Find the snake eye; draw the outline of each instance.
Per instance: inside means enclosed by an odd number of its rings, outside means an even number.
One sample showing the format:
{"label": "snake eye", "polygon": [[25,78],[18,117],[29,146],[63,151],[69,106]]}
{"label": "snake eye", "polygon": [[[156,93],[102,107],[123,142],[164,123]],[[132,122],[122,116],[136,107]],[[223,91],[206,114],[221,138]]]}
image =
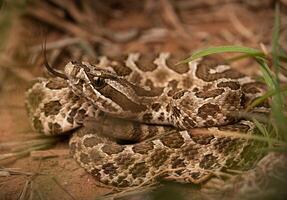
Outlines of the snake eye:
{"label": "snake eye", "polygon": [[100,77],[96,77],[98,78],[95,78],[93,82],[93,86],[96,88],[100,88],[104,86],[105,84],[105,79]]}

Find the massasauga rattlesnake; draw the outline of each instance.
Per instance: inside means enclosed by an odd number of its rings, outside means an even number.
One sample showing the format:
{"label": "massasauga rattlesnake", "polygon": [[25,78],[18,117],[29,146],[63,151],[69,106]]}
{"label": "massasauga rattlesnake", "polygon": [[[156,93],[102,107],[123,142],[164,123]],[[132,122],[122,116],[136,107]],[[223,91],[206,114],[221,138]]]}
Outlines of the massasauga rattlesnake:
{"label": "massasauga rattlesnake", "polygon": [[[222,134],[228,131],[239,131],[246,134],[255,134],[255,127],[252,122],[242,119],[238,119],[236,114],[244,109],[249,102],[262,95],[263,89],[261,84],[231,68],[225,63],[214,57],[207,57],[184,64],[174,65],[178,60],[168,53],[162,53],[157,56],[143,56],[137,53],[133,53],[123,58],[112,58],[102,57],[94,64],[83,62],[70,62],[65,67],[64,72],[59,72],[46,65],[47,69],[58,77],[54,78],[39,78],[27,92],[27,104],[29,116],[35,129],[46,135],[58,135],[76,129],[70,141],[71,152],[76,161],[98,180],[103,183],[120,187],[134,186],[142,184],[148,184],[159,179],[170,180],[181,182],[201,183],[206,180],[216,172],[226,169],[250,169],[263,154],[253,146],[266,145],[255,141]],[[258,112],[266,110],[258,108]]]}

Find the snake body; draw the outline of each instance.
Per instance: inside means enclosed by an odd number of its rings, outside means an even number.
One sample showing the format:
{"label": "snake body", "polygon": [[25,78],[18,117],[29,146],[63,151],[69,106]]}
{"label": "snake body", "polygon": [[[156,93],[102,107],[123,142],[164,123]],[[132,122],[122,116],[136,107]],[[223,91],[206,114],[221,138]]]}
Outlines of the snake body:
{"label": "snake body", "polygon": [[38,78],[27,91],[27,106],[32,125],[37,131],[47,135],[56,135],[70,132],[75,129],[70,140],[71,153],[77,162],[102,183],[122,187],[136,186],[153,182],[162,179],[186,183],[201,183],[205,181],[216,172],[229,168],[249,168],[259,159],[261,154],[251,149],[257,143],[247,139],[222,135],[223,130],[238,131],[248,134],[254,134],[254,124],[247,120],[237,118],[236,113],[242,111],[249,102],[262,95],[264,89],[259,83],[235,70],[221,60],[210,56],[183,64],[175,65],[178,60],[168,53],[161,53],[157,56],[141,55],[137,53],[132,53],[125,57],[117,58],[100,57],[95,64],[84,62],[69,62],[60,77],[52,78]]}

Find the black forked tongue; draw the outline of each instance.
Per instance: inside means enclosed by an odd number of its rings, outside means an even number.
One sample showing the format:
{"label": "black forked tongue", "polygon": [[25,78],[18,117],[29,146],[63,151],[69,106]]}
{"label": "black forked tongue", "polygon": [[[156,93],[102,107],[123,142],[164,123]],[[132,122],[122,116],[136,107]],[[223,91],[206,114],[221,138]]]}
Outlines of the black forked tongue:
{"label": "black forked tongue", "polygon": [[47,60],[46,51],[46,40],[45,38],[44,48],[42,45],[43,50],[42,48],[44,56],[44,62],[45,68],[46,68],[48,72],[57,77],[59,77],[64,79],[68,79],[68,78],[65,74],[60,72],[56,70],[50,66]]}
{"label": "black forked tongue", "polygon": [[68,77],[63,73],[59,72],[51,67],[47,61],[46,56],[45,57],[44,63],[47,70],[49,72],[53,75],[57,77],[63,78],[64,79],[68,79]]}

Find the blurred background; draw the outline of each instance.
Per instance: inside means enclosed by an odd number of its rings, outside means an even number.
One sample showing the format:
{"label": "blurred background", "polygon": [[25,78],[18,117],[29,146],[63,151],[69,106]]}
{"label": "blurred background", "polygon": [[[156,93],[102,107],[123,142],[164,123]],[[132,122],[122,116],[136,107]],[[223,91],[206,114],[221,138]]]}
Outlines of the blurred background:
{"label": "blurred background", "polygon": [[[270,51],[272,29],[274,21],[274,8],[276,3],[280,3],[281,13],[280,45],[287,51],[287,0],[261,0],[126,0],[122,1],[116,0],[95,1],[91,0],[0,0],[0,143],[34,138],[34,133],[29,124],[24,105],[25,99],[24,92],[32,80],[40,76],[48,76],[43,67],[44,58],[41,50],[46,40],[47,55],[50,65],[60,69],[68,62],[72,60],[82,60],[94,62],[99,55],[118,57],[127,52],[157,53],[163,51],[168,51],[183,57],[188,57],[193,51],[207,47],[222,45],[239,45],[257,48],[266,51]],[[60,195],[62,199],[92,199],[111,192],[111,188],[99,186],[88,173],[79,167],[69,155],[67,140],[53,148],[55,156],[46,160],[44,155],[33,155],[28,157],[6,160],[0,165],[13,170],[5,174],[5,170],[0,171],[0,199],[57,199]],[[152,193],[143,193],[136,191],[128,196],[123,195],[122,199],[204,199],[208,197],[197,191],[197,186],[167,184],[164,188]],[[249,75],[256,75],[259,69],[252,60],[247,59],[233,64],[237,69]],[[0,152],[11,151],[12,146],[6,147],[1,145]],[[234,198],[233,191],[222,195],[227,199]]]}

